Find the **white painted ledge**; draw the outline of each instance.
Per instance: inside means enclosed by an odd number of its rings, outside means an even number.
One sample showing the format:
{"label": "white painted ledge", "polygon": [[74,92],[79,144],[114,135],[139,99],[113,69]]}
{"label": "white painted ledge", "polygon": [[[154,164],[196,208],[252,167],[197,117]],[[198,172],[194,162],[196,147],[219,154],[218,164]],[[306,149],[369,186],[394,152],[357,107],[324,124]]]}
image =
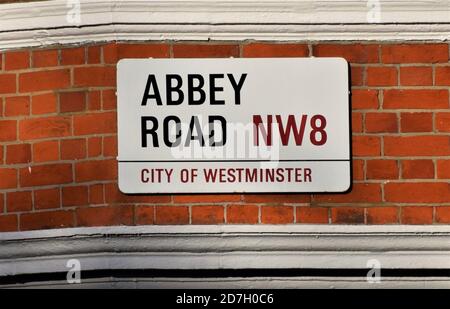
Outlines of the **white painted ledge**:
{"label": "white painted ledge", "polygon": [[66,261],[72,258],[80,259],[84,270],[107,269],[235,269],[282,268],[359,269],[366,268],[368,259],[379,259],[383,268],[418,269],[424,268],[435,269],[450,269],[450,226],[361,226],[337,225],[333,226],[321,225],[265,225],[261,226],[241,225],[193,226],[153,226],[80,228],[26,232],[4,233],[0,234],[0,276],[39,272],[51,272],[66,271]]}
{"label": "white painted ledge", "polygon": [[31,282],[4,286],[0,285],[0,288],[10,287],[19,288],[39,288],[50,289],[61,288],[118,289],[234,289],[345,289],[418,289],[450,289],[450,278],[442,277],[382,277],[381,281],[376,283],[368,282],[365,277],[330,277],[332,276],[316,277],[305,276],[303,277],[238,277],[216,278],[187,278],[183,277],[177,278],[163,278],[159,277],[149,278],[119,278],[109,277],[90,279],[82,279],[81,284],[73,284],[69,285],[65,282],[57,281]]}
{"label": "white painted ledge", "polygon": [[[192,226],[146,226],[128,227],[122,226],[62,229],[6,233],[0,233],[0,277],[5,276],[67,272],[66,262],[71,259],[79,259],[82,271],[93,270],[175,270],[280,269],[367,269],[367,262],[372,259],[378,259],[382,269],[450,269],[450,226],[408,226],[398,225],[376,226],[334,225],[220,225]],[[450,287],[450,277],[383,277],[382,285],[368,285],[366,278],[346,277],[288,277],[216,278],[175,278],[171,277],[145,278],[100,278],[83,281],[83,287],[192,288],[233,288],[252,287],[256,288],[305,287],[362,287],[366,288],[381,287]],[[23,286],[47,287],[64,286],[64,282],[31,282]]]}
{"label": "white painted ledge", "polygon": [[[81,1],[81,23],[70,23],[66,17],[70,9],[65,0],[49,1],[0,5],[0,49],[6,49],[33,46],[118,40],[260,40],[274,41],[357,40],[433,40],[442,41],[450,39],[450,0],[424,0],[420,1],[392,0],[369,1],[359,0],[290,0],[286,1],[248,0],[191,0],[185,1],[169,0],[157,1],[139,0]],[[370,3],[379,3],[380,12],[379,19],[373,19],[370,10]]]}

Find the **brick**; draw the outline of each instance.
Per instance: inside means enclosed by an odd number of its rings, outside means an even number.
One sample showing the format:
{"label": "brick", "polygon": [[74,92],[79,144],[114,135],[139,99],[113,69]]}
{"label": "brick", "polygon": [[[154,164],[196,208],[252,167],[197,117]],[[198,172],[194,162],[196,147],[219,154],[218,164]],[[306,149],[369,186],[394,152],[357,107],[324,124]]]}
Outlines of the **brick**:
{"label": "brick", "polygon": [[362,160],[353,160],[352,165],[352,169],[353,179],[356,180],[363,180],[364,178],[364,161]]}
{"label": "brick", "polygon": [[98,204],[102,204],[105,202],[104,195],[104,185],[102,184],[96,184],[89,186],[89,204],[92,205]]}
{"label": "brick", "polygon": [[0,94],[16,93],[16,75],[14,74],[0,74]]}
{"label": "brick", "polygon": [[42,162],[57,161],[59,158],[59,145],[58,141],[43,141],[45,142],[40,142],[33,144],[33,161],[36,162]]}
{"label": "brick", "polygon": [[135,211],[136,221],[136,225],[151,225],[155,223],[155,210],[153,206],[136,206]]}
{"label": "brick", "polygon": [[88,94],[87,109],[91,111],[100,110],[101,110],[101,93],[100,91],[96,91],[92,90],[88,92]]}
{"label": "brick", "polygon": [[96,64],[101,62],[101,46],[90,46],[88,47],[87,56],[88,56],[87,61],[88,64]]}
{"label": "brick", "polygon": [[59,69],[57,70],[43,71],[31,72],[23,73],[19,75],[19,92],[29,92],[60,89],[70,87],[70,71],[67,69]]}
{"label": "brick", "polygon": [[294,207],[290,206],[284,206],[279,205],[275,206],[265,206],[261,207],[261,223],[268,224],[285,224],[294,223]]}
{"label": "brick", "polygon": [[431,86],[433,82],[432,75],[432,67],[425,67],[413,66],[411,67],[400,67],[400,85],[405,86]]}
{"label": "brick", "polygon": [[13,52],[9,52],[5,53],[5,70],[15,70],[26,69],[30,67],[30,55],[29,51],[15,51]]}
{"label": "brick", "polygon": [[382,45],[381,50],[381,61],[384,63],[432,63],[447,62],[449,58],[448,44],[393,44],[391,45]]}
{"label": "brick", "polygon": [[116,112],[106,112],[104,113],[98,113],[78,115],[74,116],[74,134],[77,135],[103,134],[106,133],[117,133],[117,127]]}
{"label": "brick", "polygon": [[398,179],[399,175],[398,166],[396,160],[367,160],[367,179]]}
{"label": "brick", "polygon": [[119,60],[125,58],[169,58],[169,45],[165,44],[121,44],[111,43],[103,46],[103,50],[104,58],[105,63],[115,63]]}
{"label": "brick", "polygon": [[434,178],[434,164],[432,160],[403,160],[402,163],[402,178],[407,179],[430,179]]}
{"label": "brick", "polygon": [[189,212],[188,207],[184,206],[157,206],[155,213],[156,214],[155,219],[155,224],[166,225],[170,225],[189,224]]}
{"label": "brick", "polygon": [[239,202],[241,199],[241,195],[237,194],[208,194],[204,195],[177,195],[173,196],[173,202],[176,203],[183,203],[181,204],[188,203],[186,204],[193,203],[214,203],[235,202]]}
{"label": "brick", "polygon": [[278,44],[256,43],[251,43],[249,44],[243,45],[243,57],[307,57],[309,54],[309,47],[305,44]]}
{"label": "brick", "polygon": [[379,156],[381,153],[381,141],[379,137],[373,136],[353,136],[352,139],[352,148],[353,156]]}
{"label": "brick", "polygon": [[357,89],[353,89],[351,92],[352,109],[378,109],[379,105],[378,96],[378,91],[376,90]]}
{"label": "brick", "polygon": [[239,57],[239,45],[214,45],[210,44],[206,45],[200,44],[175,44],[173,47],[173,57],[178,58],[214,58]]}
{"label": "brick", "polygon": [[394,224],[399,223],[399,211],[397,207],[368,207],[366,211],[367,224]]}
{"label": "brick", "polygon": [[259,219],[259,210],[258,206],[252,205],[231,205],[226,207],[226,214],[227,218],[226,220],[228,224],[254,224],[258,223]]}
{"label": "brick", "polygon": [[103,110],[115,110],[117,107],[117,103],[116,92],[113,88],[112,90],[110,89],[111,90],[106,90],[102,91],[102,106]]}
{"label": "brick", "polygon": [[440,223],[449,224],[450,222],[450,207],[446,206],[441,206],[439,207],[435,207],[435,221],[436,223]]}
{"label": "brick", "polygon": [[327,224],[329,220],[328,219],[328,208],[322,207],[297,207],[296,210],[296,222],[298,223],[317,224]]}
{"label": "brick", "polygon": [[80,208],[76,209],[77,222],[77,226],[101,226],[124,225],[132,225],[134,220],[133,207],[131,206],[121,205],[119,206],[104,207],[100,207]]}
{"label": "brick", "polygon": [[0,120],[0,141],[3,142],[9,141],[13,141],[17,139],[17,121],[15,120]]}
{"label": "brick", "polygon": [[352,132],[356,133],[360,133],[363,132],[363,120],[362,113],[357,113],[353,112],[352,115],[351,126],[352,124]]}
{"label": "brick", "polygon": [[58,64],[58,50],[38,50],[32,52],[33,66],[34,68],[43,67],[48,67],[57,66]]}
{"label": "brick", "polygon": [[17,170],[12,168],[0,168],[0,189],[7,189],[16,188],[17,186]]}
{"label": "brick", "polygon": [[350,207],[336,207],[331,209],[331,219],[332,223],[343,224],[364,224],[364,208]]}
{"label": "brick", "polygon": [[428,183],[389,183],[385,184],[385,197],[386,201],[390,202],[413,203],[439,203],[448,202],[450,199],[450,186],[446,183],[437,183],[439,182],[432,183],[426,182]]}
{"label": "brick", "polygon": [[433,113],[401,113],[400,117],[401,123],[401,131],[406,133],[415,132],[429,132],[433,131]]}
{"label": "brick", "polygon": [[436,127],[437,131],[442,132],[450,132],[450,112],[445,112],[441,113],[437,113],[436,116]]}
{"label": "brick", "polygon": [[88,187],[86,186],[72,186],[70,187],[63,187],[62,190],[62,207],[75,206],[88,205]]}
{"label": "brick", "polygon": [[365,128],[366,132],[371,133],[394,133],[398,132],[398,127],[397,114],[393,113],[367,113],[365,119]]}
{"label": "brick", "polygon": [[352,66],[351,69],[351,85],[354,86],[362,86],[364,82],[364,68],[362,67],[356,67]]}
{"label": "brick", "polygon": [[73,211],[67,211],[57,210],[55,211],[49,211],[33,213],[25,213],[20,216],[20,230],[24,231],[27,230],[50,229],[55,228],[63,228],[74,227],[74,220]]}
{"label": "brick", "polygon": [[374,63],[379,62],[378,55],[378,50],[379,46],[372,44],[320,44],[313,46],[313,55],[317,57],[341,57],[345,58],[348,62],[355,63]]}
{"label": "brick", "polygon": [[57,137],[63,137],[71,135],[71,117],[53,116],[49,117],[26,119],[19,121],[19,138],[22,140],[28,140],[44,138]]}
{"label": "brick", "polygon": [[368,67],[367,70],[367,81],[366,81],[368,86],[396,86],[398,81],[397,72],[397,67]]}
{"label": "brick", "polygon": [[432,135],[428,136],[388,136],[384,137],[384,154],[390,156],[444,156],[450,154],[450,145],[448,136],[435,136]]}
{"label": "brick", "polygon": [[64,160],[73,160],[82,159],[86,157],[86,140],[84,139],[71,139],[69,140],[61,140],[61,159]]}
{"label": "brick", "polygon": [[145,44],[118,44],[118,52],[119,58],[169,58],[169,45],[165,44],[151,44],[147,43]]}
{"label": "brick", "polygon": [[77,112],[84,111],[86,108],[86,92],[82,91],[76,91],[72,92],[61,92],[59,95],[59,109],[61,113]]}
{"label": "brick", "polygon": [[102,153],[102,138],[100,137],[90,137],[92,138],[88,138],[88,157],[97,157],[101,155]]}
{"label": "brick", "polygon": [[109,136],[103,138],[103,156],[108,157],[117,157],[118,152],[117,137],[118,136]]}
{"label": "brick", "polygon": [[432,224],[433,220],[433,207],[412,206],[410,207],[402,207],[401,212],[401,223],[404,224]]}
{"label": "brick", "polygon": [[0,145],[0,165],[3,165],[4,159],[4,148],[7,148],[2,145]]}
{"label": "brick", "polygon": [[136,195],[124,194],[120,192],[117,183],[109,183],[105,185],[105,194],[106,202],[109,203],[156,203],[160,204],[165,203],[170,203],[172,198],[168,195]]}
{"label": "brick", "polygon": [[7,193],[7,202],[6,204],[8,213],[9,212],[16,212],[31,211],[32,209],[33,204],[32,199],[32,192],[30,191],[21,191],[17,192],[11,192]]}
{"label": "brick", "polygon": [[72,165],[64,163],[65,164],[52,164],[46,165],[34,166],[30,168],[23,168],[19,170],[20,180],[20,185],[23,187],[38,186],[69,183],[73,181],[72,174]]}
{"label": "brick", "polygon": [[245,202],[252,203],[276,204],[283,203],[309,203],[311,200],[309,195],[303,194],[244,194],[243,197]]}
{"label": "brick", "polygon": [[10,117],[28,115],[30,114],[30,97],[28,96],[20,96],[18,97],[11,97],[5,98],[5,113],[4,111],[5,116]]}
{"label": "brick", "polygon": [[381,186],[377,183],[354,183],[351,192],[342,194],[330,194],[314,195],[313,198],[315,202],[336,203],[347,203],[351,202],[358,203],[372,203],[381,202]]}
{"label": "brick", "polygon": [[17,215],[0,215],[0,232],[10,232],[17,231],[18,229],[18,222]]}
{"label": "brick", "polygon": [[82,182],[98,180],[113,180],[117,179],[117,160],[97,160],[95,161],[87,161],[75,163],[75,178],[77,182]]}
{"label": "brick", "polygon": [[85,63],[85,48],[83,47],[78,47],[76,48],[70,48],[62,49],[61,52],[61,65],[80,65]]}
{"label": "brick", "polygon": [[26,163],[31,162],[31,145],[29,144],[16,144],[14,145],[8,145],[6,148],[6,164],[15,164]]}
{"label": "brick", "polygon": [[450,86],[450,66],[446,66],[444,67],[436,67],[435,70],[435,85],[442,86]]}
{"label": "brick", "polygon": [[437,163],[437,178],[440,179],[450,179],[450,160],[438,160]]}
{"label": "brick", "polygon": [[52,188],[50,189],[35,190],[34,193],[34,205],[35,209],[51,209],[60,208],[61,204],[60,197],[60,189],[58,188]]}
{"label": "brick", "polygon": [[449,107],[449,95],[447,90],[428,90],[424,89],[416,90],[407,90],[390,89],[384,90],[384,94],[383,107],[386,109],[444,109]]}
{"label": "brick", "polygon": [[116,67],[81,67],[74,69],[74,82],[75,86],[100,87],[116,86]]}
{"label": "brick", "polygon": [[55,94],[53,93],[45,93],[47,94],[33,95],[32,98],[32,114],[34,115],[38,115],[54,113],[57,111],[57,99]]}
{"label": "brick", "polygon": [[193,206],[192,209],[192,219],[191,217],[192,224],[224,224],[224,206],[204,206]]}

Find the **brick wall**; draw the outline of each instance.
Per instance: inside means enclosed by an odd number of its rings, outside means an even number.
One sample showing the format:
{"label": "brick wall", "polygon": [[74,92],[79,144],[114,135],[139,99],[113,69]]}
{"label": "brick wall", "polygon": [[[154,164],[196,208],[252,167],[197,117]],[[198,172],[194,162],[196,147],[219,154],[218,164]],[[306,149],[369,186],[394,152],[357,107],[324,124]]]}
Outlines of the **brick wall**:
{"label": "brick wall", "polygon": [[[282,44],[252,43],[161,43],[143,44],[110,44],[42,49],[6,51],[0,57],[0,231],[10,231],[83,226],[161,224],[284,224],[289,223],[356,224],[450,224],[450,116],[449,95],[450,79],[449,44],[436,43],[396,44],[392,43]],[[349,194],[228,195],[123,195],[117,189],[117,135],[115,85],[116,63],[120,58],[165,57],[262,57],[342,56],[350,62],[352,75],[353,189]]]}

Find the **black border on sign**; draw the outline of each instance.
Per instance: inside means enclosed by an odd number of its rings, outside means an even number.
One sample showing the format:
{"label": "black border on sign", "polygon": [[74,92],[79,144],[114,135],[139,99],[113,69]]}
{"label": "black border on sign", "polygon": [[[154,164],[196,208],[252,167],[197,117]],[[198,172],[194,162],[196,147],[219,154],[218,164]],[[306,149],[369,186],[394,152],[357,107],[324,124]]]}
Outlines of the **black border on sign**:
{"label": "black border on sign", "polygon": [[[317,192],[313,191],[303,192],[296,192],[292,191],[288,192],[271,191],[263,192],[195,192],[151,193],[126,193],[121,190],[119,185],[119,181],[117,178],[117,187],[121,193],[130,196],[142,196],[153,195],[157,196],[172,195],[209,195],[214,194],[227,195],[242,194],[265,195],[269,194],[276,195],[312,194],[317,195],[334,194],[343,195],[352,191],[353,187],[353,167],[352,130],[352,112],[351,73],[351,67],[349,62],[345,58],[339,57],[317,57],[320,58],[337,58],[346,62],[348,74],[348,86],[347,84],[348,99],[349,139],[349,159],[313,160],[248,160],[175,160],[168,161],[160,160],[117,160],[118,164],[117,170],[119,167],[119,163],[144,162],[187,162],[185,163],[194,162],[253,162],[281,162],[285,161],[294,162],[317,162],[324,161],[329,162],[333,161],[346,162],[350,162],[349,187],[344,191],[321,191]],[[224,58],[214,58],[217,59],[223,60]],[[253,58],[244,58],[248,60]],[[190,58],[183,58],[186,59],[192,59]],[[182,58],[176,58],[179,59],[184,59]],[[207,58],[210,59],[215,59],[213,58]]]}

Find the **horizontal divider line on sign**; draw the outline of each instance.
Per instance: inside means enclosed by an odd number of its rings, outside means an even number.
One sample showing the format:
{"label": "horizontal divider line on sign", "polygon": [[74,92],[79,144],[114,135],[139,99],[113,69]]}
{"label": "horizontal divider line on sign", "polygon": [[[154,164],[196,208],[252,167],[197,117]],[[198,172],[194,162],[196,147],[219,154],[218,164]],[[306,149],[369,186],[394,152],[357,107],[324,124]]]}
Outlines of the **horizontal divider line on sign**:
{"label": "horizontal divider line on sign", "polygon": [[336,162],[348,162],[352,160],[350,159],[318,159],[314,160],[312,159],[308,159],[306,160],[175,160],[171,161],[167,160],[120,160],[117,162],[122,163],[132,163],[136,162],[151,163],[172,163],[195,162]]}

